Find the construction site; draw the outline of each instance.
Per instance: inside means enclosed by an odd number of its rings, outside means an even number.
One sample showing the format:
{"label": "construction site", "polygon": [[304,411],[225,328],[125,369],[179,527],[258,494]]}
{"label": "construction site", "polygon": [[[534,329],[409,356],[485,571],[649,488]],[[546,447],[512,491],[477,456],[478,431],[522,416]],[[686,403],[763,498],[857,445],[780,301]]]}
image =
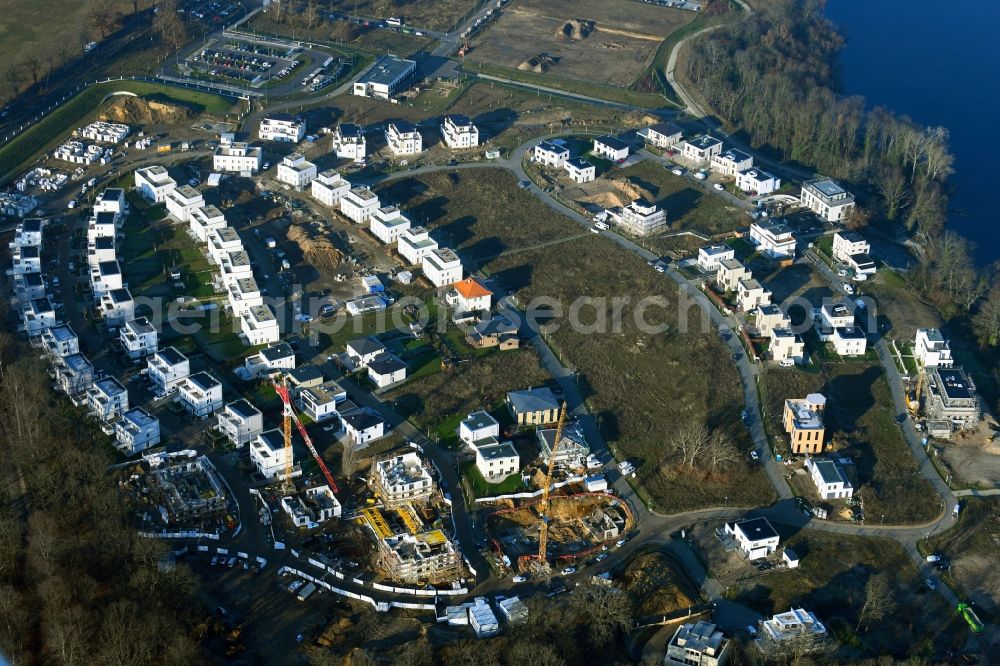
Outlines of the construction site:
{"label": "construction site", "polygon": [[127,498],[136,505],[142,526],[148,529],[179,531],[194,529],[206,532],[218,525],[232,522],[226,518],[230,510],[231,500],[227,494],[217,471],[206,456],[182,458],[177,461],[165,457],[149,456],[139,463],[126,468],[128,476],[119,484]]}
{"label": "construction site", "polygon": [[376,544],[377,555],[375,561],[377,572],[387,579],[405,584],[450,584],[465,576],[461,552],[445,531],[450,528],[450,508],[442,499],[424,462],[415,451],[407,451],[376,460],[372,464],[368,481],[374,496],[359,512],[357,521],[367,527]]}
{"label": "construction site", "polygon": [[[627,504],[607,493],[580,491],[550,496],[545,507],[541,498],[524,501],[506,500],[486,518],[496,567],[522,572],[543,569],[552,566],[566,566],[597,552],[620,539],[633,528],[634,518]],[[543,538],[546,557],[541,559]]]}

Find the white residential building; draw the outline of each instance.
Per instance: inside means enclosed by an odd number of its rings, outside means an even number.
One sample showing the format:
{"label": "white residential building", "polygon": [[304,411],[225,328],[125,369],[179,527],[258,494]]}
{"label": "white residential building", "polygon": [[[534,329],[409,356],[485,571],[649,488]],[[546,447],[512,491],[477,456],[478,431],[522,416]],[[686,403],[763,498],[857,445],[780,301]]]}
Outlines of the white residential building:
{"label": "white residential building", "polygon": [[799,335],[795,334],[789,328],[772,328],[770,335],[769,351],[773,360],[778,361],[784,361],[789,360],[796,364],[802,364],[804,361],[804,343]]}
{"label": "white residential building", "polygon": [[15,248],[12,254],[12,270],[15,274],[36,273],[41,273],[41,263],[40,246],[20,246]]}
{"label": "white residential building", "polygon": [[709,274],[718,271],[721,261],[735,259],[735,250],[727,245],[720,244],[699,248],[698,257],[697,261],[700,268]]}
{"label": "white residential building", "polygon": [[[250,460],[256,470],[266,479],[285,479],[288,475],[285,471],[294,466],[294,452],[290,449],[286,450],[282,431],[278,429],[273,429],[257,434],[256,438],[250,439]],[[290,476],[296,475],[294,469]]]}
{"label": "white residential building", "polygon": [[943,367],[948,368],[953,367],[954,361],[948,340],[944,338],[940,331],[934,327],[926,329],[918,329],[915,338],[913,354],[918,364],[922,367]]}
{"label": "white residential building", "polygon": [[596,179],[596,167],[580,157],[575,157],[565,160],[564,169],[571,180],[579,184],[590,182]]}
{"label": "white residential building", "polygon": [[683,139],[682,129],[671,123],[664,122],[639,130],[638,135],[647,143],[657,148],[666,149],[670,148],[680,143]]}
{"label": "white residential building", "polygon": [[411,227],[411,221],[394,206],[387,206],[376,209],[370,217],[370,230],[383,244],[397,244],[400,235]]}
{"label": "white residential building", "polygon": [[342,513],[342,507],[327,484],[308,488],[302,493],[283,496],[280,504],[291,521],[296,527],[309,529],[313,529],[333,518],[340,517]]}
{"label": "white residential building", "polygon": [[230,226],[223,227],[211,230],[207,235],[207,247],[212,262],[217,266],[221,266],[230,253],[244,250],[242,240],[235,228]]}
{"label": "white residential building", "polygon": [[193,416],[205,418],[223,407],[223,397],[222,384],[207,372],[198,372],[179,381],[177,387],[180,404]]}
{"label": "white residential building", "polygon": [[782,259],[794,257],[795,253],[796,241],[791,229],[784,221],[776,220],[754,221],[750,226],[749,239],[759,252],[772,259]]}
{"label": "white residential building", "polygon": [[105,262],[113,262],[117,260],[116,242],[114,236],[100,236],[88,240],[87,253],[88,264],[91,269]]}
{"label": "white residential building", "polygon": [[21,312],[21,319],[23,328],[26,335],[30,338],[42,335],[45,330],[57,325],[57,322],[54,309],[48,298],[43,297],[26,303]]}
{"label": "white residential building", "polygon": [[722,666],[727,661],[730,651],[731,641],[725,638],[723,632],[717,629],[716,625],[704,620],[693,623],[688,623],[680,625],[666,647],[665,666]]}
{"label": "white residential building", "polygon": [[95,212],[88,222],[88,240],[94,240],[100,238],[110,238],[114,239],[118,231],[118,217],[113,213],[104,211],[102,212]]}
{"label": "white residential building", "polygon": [[294,153],[283,158],[277,169],[276,179],[280,182],[287,184],[293,187],[297,190],[302,190],[316,178],[317,172],[316,165],[306,160],[305,157],[298,153]]}
{"label": "white residential building", "polygon": [[740,280],[737,286],[737,297],[738,307],[745,312],[751,312],[760,306],[770,304],[772,293],[761,285],[756,279],[751,278]]}
{"label": "white residential building", "polygon": [[345,431],[350,441],[355,448],[362,448],[385,436],[385,424],[380,416],[363,409],[341,415]]}
{"label": "white residential building", "polygon": [[460,258],[451,250],[447,248],[436,248],[422,257],[422,269],[424,274],[434,287],[441,288],[462,280],[463,270]]}
{"label": "white residential building", "polygon": [[155,353],[158,347],[158,334],[156,329],[145,316],[125,322],[120,331],[120,339],[125,356],[134,361],[147,357]]}
{"label": "white residential building", "polygon": [[124,219],[129,214],[129,206],[123,189],[119,188],[106,188],[95,200],[93,209],[95,213],[104,212],[109,212],[116,216],[119,227],[123,223]]}
{"label": "white residential building", "polygon": [[179,222],[188,222],[194,211],[205,205],[203,197],[199,191],[188,185],[182,185],[165,194],[165,202],[168,213],[171,217]]}
{"label": "white residential building", "polygon": [[422,137],[416,125],[406,121],[396,121],[388,124],[385,134],[387,146],[394,155],[399,156],[418,154],[423,151]]}
{"label": "white residential building", "polygon": [[[57,384],[67,395],[74,397],[83,394],[91,389],[94,377],[94,369],[92,364],[83,354],[75,353],[59,359],[54,366]],[[75,399],[73,403],[78,404]],[[85,396],[88,400],[90,396]]]}
{"label": "white residential building", "polygon": [[341,123],[332,135],[331,142],[331,148],[337,157],[343,159],[349,159],[357,163],[363,163],[367,155],[367,145],[363,130],[360,126],[352,123]]}
{"label": "white residential building", "polygon": [[247,277],[236,280],[228,286],[228,302],[234,316],[240,317],[246,316],[252,308],[263,305],[263,297],[259,287],[255,279],[251,277]]}
{"label": "white residential building", "polygon": [[760,623],[760,646],[765,653],[775,650],[780,650],[782,643],[795,640],[801,648],[802,637],[811,638],[818,643],[825,642],[828,636],[826,628],[813,613],[800,608],[775,615],[771,618]]}
{"label": "white residential building", "polygon": [[853,488],[845,473],[837,463],[831,460],[809,457],[806,461],[806,466],[815,485],[820,498],[825,500],[836,499],[850,499],[853,495]]}
{"label": "white residential building", "polygon": [[548,141],[543,141],[535,146],[533,153],[533,158],[535,162],[548,167],[559,169],[564,168],[566,161],[570,156],[570,152],[565,146]]}
{"label": "white residential building", "polygon": [[486,481],[492,483],[499,482],[520,470],[520,459],[516,449],[510,442],[504,442],[485,440],[481,440],[474,444],[476,466]]}
{"label": "white residential building", "polygon": [[640,198],[621,208],[617,207],[607,210],[609,219],[633,235],[644,236],[658,232],[666,226],[666,212],[658,208],[655,204]]}
{"label": "white residential building", "polygon": [[367,365],[368,377],[380,388],[385,388],[391,385],[404,381],[406,378],[408,369],[407,365],[392,353],[383,353],[371,360]]}
{"label": "white residential building", "polygon": [[79,353],[80,350],[78,337],[73,330],[68,324],[64,324],[47,328],[42,334],[42,344],[47,353],[56,358],[60,358]]}
{"label": "white residential building", "polygon": [[207,242],[208,236],[212,231],[222,229],[228,226],[224,215],[215,205],[207,205],[198,208],[191,213],[190,220],[190,228],[195,237],[202,243]]}
{"label": "white residential building", "polygon": [[247,357],[244,362],[244,366],[252,379],[267,376],[296,368],[296,361],[295,352],[289,344],[284,342],[277,342]]}
{"label": "white residential building", "polygon": [[279,113],[265,117],[260,123],[258,135],[261,140],[283,143],[299,143],[306,135],[306,122],[301,118],[285,113]]}
{"label": "white residential building", "polygon": [[479,133],[478,129],[467,116],[456,114],[450,114],[445,116],[440,129],[442,137],[446,146],[452,149],[459,149],[477,147],[479,143]]}
{"label": "white residential building", "polygon": [[760,517],[725,524],[725,532],[733,537],[741,552],[750,560],[758,559],[776,552],[779,542],[779,536],[766,518]]}
{"label": "white residential building", "polygon": [[500,434],[499,422],[486,411],[480,410],[470,414],[460,423],[458,431],[460,440],[469,445],[474,445],[476,442],[493,438],[499,438]]}
{"label": "white residential building", "polygon": [[493,293],[474,278],[470,277],[452,284],[445,297],[447,303],[459,313],[474,313],[487,311],[491,309]]}
{"label": "white residential building", "polygon": [[91,269],[91,282],[95,301],[99,302],[102,297],[110,291],[123,288],[122,275],[118,261],[100,262],[96,267]]}
{"label": "white residential building", "polygon": [[177,390],[177,384],[190,375],[190,361],[174,347],[169,347],[153,354],[147,361],[148,376],[155,389],[164,394],[172,393]]}
{"label": "white residential building", "polygon": [[347,343],[346,348],[346,352],[348,356],[352,361],[356,368],[363,368],[367,367],[368,363],[387,351],[385,345],[375,338],[369,335],[369,337],[352,340]]}
{"label": "white residential building", "polygon": [[430,237],[428,230],[421,226],[409,228],[401,233],[398,239],[397,249],[400,255],[411,265],[420,264],[425,256],[438,249],[438,243]]}
{"label": "white residential building", "polygon": [[346,393],[339,385],[334,382],[305,388],[299,389],[297,400],[299,408],[315,422],[323,422],[338,415],[337,406],[346,399]]}
{"label": "white residential building", "polygon": [[116,447],[122,453],[131,456],[160,443],[160,427],[159,420],[141,408],[135,407],[123,413],[120,419],[115,423]]}
{"label": "white residential building", "polygon": [[852,327],[839,327],[834,329],[830,339],[837,354],[841,356],[860,356],[865,354],[867,340],[864,331],[859,327],[850,326]]}
{"label": "white residential building", "polygon": [[721,140],[709,135],[702,135],[686,140],[680,143],[681,154],[687,159],[697,163],[709,162],[713,156],[719,155],[722,151],[723,143]]}
{"label": "white residential building", "polygon": [[843,221],[855,206],[855,199],[853,195],[845,190],[836,182],[826,177],[805,182],[802,187],[800,198],[802,205],[811,210],[823,219],[829,222]]}
{"label": "white residential building", "polygon": [[111,376],[94,381],[88,392],[88,403],[91,413],[102,422],[110,422],[129,409],[129,401],[127,389],[116,379]]}
{"label": "white residential building", "polygon": [[123,325],[128,321],[135,318],[135,303],[130,291],[126,288],[114,289],[102,295],[99,306],[99,310],[107,329],[114,329]]}
{"label": "white residential building", "polygon": [[361,77],[354,83],[353,94],[358,96],[373,97],[378,99],[389,100],[397,93],[405,88],[416,70],[416,61],[405,59],[392,55],[387,55],[382,57]]}
{"label": "white residential building", "polygon": [[625,141],[609,135],[604,135],[594,139],[593,146],[593,153],[598,156],[616,163],[624,161],[629,156],[629,146]]}
{"label": "white residential building", "polygon": [[755,312],[755,325],[760,336],[765,337],[770,337],[773,330],[777,328],[788,328],[791,324],[790,318],[778,305],[772,304],[758,306]]}
{"label": "white residential building", "polygon": [[340,210],[350,220],[358,224],[366,224],[380,206],[379,196],[366,186],[358,186],[352,188],[340,198]]}
{"label": "white residential building", "polygon": [[262,149],[243,142],[237,142],[229,144],[220,144],[213,153],[213,170],[217,172],[239,172],[259,173],[262,162]]}
{"label": "white residential building", "polygon": [[837,303],[827,302],[814,311],[814,319],[820,341],[828,343],[831,339],[835,329],[845,327],[853,327],[855,322],[855,316],[850,306],[846,303]]}
{"label": "white residential building", "polygon": [[740,171],[736,174],[736,186],[745,193],[754,194],[761,196],[770,195],[781,187],[781,180],[768,172],[758,169],[753,168]]}
{"label": "white residential building", "polygon": [[736,177],[739,172],[750,169],[753,165],[753,156],[735,149],[729,149],[712,156],[710,160],[710,169],[714,172],[723,176]]}
{"label": "white residential building", "polygon": [[21,221],[16,227],[13,239],[8,245],[12,249],[22,246],[41,246],[43,239],[43,221],[39,218],[29,218]]}
{"label": "white residential building", "polygon": [[318,174],[311,184],[311,196],[319,202],[329,207],[339,207],[342,197],[350,191],[352,185],[336,171],[331,168]]}
{"label": "white residential building", "polygon": [[246,399],[239,399],[228,404],[216,414],[217,420],[217,428],[235,447],[241,447],[253,440],[263,431],[263,414]]}
{"label": "white residential building", "polygon": [[219,266],[222,279],[224,285],[227,289],[241,281],[253,279],[253,271],[249,255],[245,250],[228,252],[223,258]]}
{"label": "white residential building", "polygon": [[850,230],[838,230],[833,237],[832,249],[833,259],[837,261],[846,261],[851,255],[864,254],[870,253],[870,243],[861,236],[858,232]]}
{"label": "white residential building", "polygon": [[134,171],[135,186],[143,198],[153,203],[162,203],[166,200],[166,196],[176,188],[176,183],[163,166],[157,165],[139,168]]}
{"label": "white residential building", "polygon": [[22,304],[34,299],[46,297],[46,285],[41,272],[27,272],[25,273],[14,273],[13,278],[14,287],[13,292],[18,302]]}
{"label": "white residential building", "polygon": [[251,307],[240,319],[241,331],[250,346],[265,344],[276,342],[280,339],[280,331],[278,322],[270,305],[263,304]]}

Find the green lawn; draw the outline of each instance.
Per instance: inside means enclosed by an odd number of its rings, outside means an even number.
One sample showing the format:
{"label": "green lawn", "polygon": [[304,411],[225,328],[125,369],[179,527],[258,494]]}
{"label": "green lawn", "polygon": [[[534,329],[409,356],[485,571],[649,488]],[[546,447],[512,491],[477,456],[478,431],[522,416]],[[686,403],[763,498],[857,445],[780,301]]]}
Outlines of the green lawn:
{"label": "green lawn", "polygon": [[491,483],[487,482],[475,464],[470,462],[462,464],[461,473],[463,478],[471,488],[475,497],[489,497],[520,492],[526,490],[525,486],[519,473],[512,474],[499,483]]}

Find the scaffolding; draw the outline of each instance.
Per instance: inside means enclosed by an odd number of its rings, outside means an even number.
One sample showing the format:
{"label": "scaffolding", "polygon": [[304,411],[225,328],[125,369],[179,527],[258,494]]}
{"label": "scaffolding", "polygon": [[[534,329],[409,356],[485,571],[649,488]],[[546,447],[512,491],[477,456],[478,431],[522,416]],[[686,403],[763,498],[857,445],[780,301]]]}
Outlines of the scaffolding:
{"label": "scaffolding", "polygon": [[410,533],[416,535],[422,530],[422,525],[419,519],[416,515],[411,504],[404,504],[396,507],[396,510],[407,529]]}
{"label": "scaffolding", "polygon": [[371,507],[367,507],[360,510],[362,514],[379,539],[385,539],[392,536],[392,532],[378,508]]}

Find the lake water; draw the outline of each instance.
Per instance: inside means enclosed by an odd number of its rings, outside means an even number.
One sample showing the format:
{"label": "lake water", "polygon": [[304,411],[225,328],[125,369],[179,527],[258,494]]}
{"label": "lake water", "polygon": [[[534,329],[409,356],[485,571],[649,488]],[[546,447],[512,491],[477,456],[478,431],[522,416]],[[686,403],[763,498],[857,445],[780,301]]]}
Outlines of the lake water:
{"label": "lake water", "polygon": [[996,28],[1000,22],[1000,3],[977,0],[953,0],[947,3],[928,0],[828,0],[826,13],[847,39],[839,64],[844,93],[863,95],[870,106],[879,105],[924,124],[949,128],[951,149],[956,158],[948,226],[975,242],[977,262],[986,264],[1000,259],[1000,244],[993,235],[998,232],[998,166],[1000,162],[1000,133],[995,119],[1000,105],[1000,42]]}

